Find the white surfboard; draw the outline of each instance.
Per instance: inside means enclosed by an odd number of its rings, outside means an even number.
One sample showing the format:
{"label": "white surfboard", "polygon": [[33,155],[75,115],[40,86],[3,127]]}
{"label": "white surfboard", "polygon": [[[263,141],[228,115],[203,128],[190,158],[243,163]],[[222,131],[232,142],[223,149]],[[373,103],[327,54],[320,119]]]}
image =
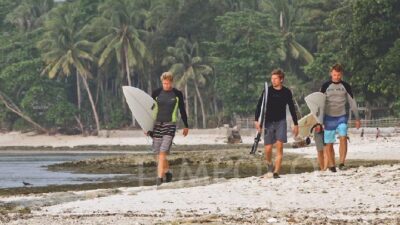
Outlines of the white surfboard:
{"label": "white surfboard", "polygon": [[311,113],[309,113],[309,114],[303,117],[298,121],[299,131],[299,137],[301,137],[303,139],[308,137],[311,135],[310,131],[313,126],[317,123],[318,123],[315,116]]}
{"label": "white surfboard", "polygon": [[305,97],[305,101],[312,114],[314,115],[318,123],[323,124],[324,112],[326,97],[326,95],[320,92],[315,92]]}
{"label": "white surfboard", "polygon": [[134,87],[128,86],[123,86],[123,92],[127,103],[134,117],[145,132],[152,131],[154,126],[153,110],[156,103],[154,99],[149,95],[140,89]]}

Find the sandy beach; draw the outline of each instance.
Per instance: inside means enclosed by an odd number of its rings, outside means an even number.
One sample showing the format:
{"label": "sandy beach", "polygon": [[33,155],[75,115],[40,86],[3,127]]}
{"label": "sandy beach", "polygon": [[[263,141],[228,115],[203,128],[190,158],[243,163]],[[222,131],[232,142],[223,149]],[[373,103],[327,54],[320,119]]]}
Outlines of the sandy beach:
{"label": "sandy beach", "polygon": [[[157,188],[156,186],[103,189],[87,191],[67,192],[1,197],[0,203],[7,205],[16,205],[22,209],[29,208],[29,213],[12,212],[0,215],[1,224],[198,224],[370,224],[400,224],[400,164],[369,167],[363,166],[336,173],[318,171],[307,173],[283,175],[281,179],[267,179],[254,176],[245,178],[217,179],[212,177],[181,181],[164,184]],[[91,137],[29,136],[14,133],[0,136],[0,146],[40,146],[44,143],[48,146],[69,146],[99,144],[145,144],[147,137]],[[385,136],[376,140],[372,132],[361,138],[357,132],[353,132],[350,138],[348,159],[400,159],[400,137],[391,131]],[[183,138],[178,134],[176,144],[213,144],[217,143],[224,144],[225,139],[224,135],[206,134],[198,134],[194,131],[191,137]],[[300,153],[311,159],[316,157],[315,147],[285,149],[285,152]],[[253,136],[242,136],[243,143],[252,143]],[[18,138],[18,143],[14,142]]]}

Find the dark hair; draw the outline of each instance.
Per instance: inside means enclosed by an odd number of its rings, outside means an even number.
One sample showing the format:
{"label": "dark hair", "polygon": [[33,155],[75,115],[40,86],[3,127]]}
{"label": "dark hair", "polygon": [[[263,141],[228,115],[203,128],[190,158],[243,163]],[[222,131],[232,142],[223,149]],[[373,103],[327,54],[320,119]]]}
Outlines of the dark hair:
{"label": "dark hair", "polygon": [[335,70],[335,71],[339,72],[343,72],[343,66],[341,64],[337,63],[335,64],[331,67],[331,71]]}
{"label": "dark hair", "polygon": [[275,69],[271,72],[271,76],[274,75],[278,75],[279,76],[281,80],[283,80],[285,76],[283,71],[280,69]]}

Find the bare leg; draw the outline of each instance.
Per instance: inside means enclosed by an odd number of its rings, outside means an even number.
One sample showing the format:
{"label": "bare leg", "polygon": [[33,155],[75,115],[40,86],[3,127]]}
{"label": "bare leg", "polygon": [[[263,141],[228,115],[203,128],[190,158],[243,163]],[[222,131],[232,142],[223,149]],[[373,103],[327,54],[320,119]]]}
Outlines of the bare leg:
{"label": "bare leg", "polygon": [[276,154],[275,165],[275,169],[274,173],[279,173],[281,168],[282,161],[283,155],[283,143],[281,141],[277,141],[276,144],[276,150],[277,148]]}
{"label": "bare leg", "polygon": [[267,164],[271,164],[272,162],[272,145],[265,145],[265,160]]}
{"label": "bare leg", "polygon": [[336,166],[335,159],[335,153],[334,148],[332,143],[330,146],[331,165],[331,167],[335,167]]}
{"label": "bare leg", "polygon": [[323,169],[324,171],[327,170],[329,162],[328,158],[329,159],[328,147],[326,146],[325,145],[323,150],[324,158],[324,165]]}
{"label": "bare leg", "polygon": [[166,167],[165,163],[167,162],[166,155],[168,154],[165,152],[160,152],[158,158],[158,177],[161,178],[163,177],[165,173],[164,170]]}
{"label": "bare leg", "polygon": [[168,158],[165,158],[164,165],[164,174],[169,171],[169,163],[167,159]]}
{"label": "bare leg", "polygon": [[318,151],[318,161],[320,169],[320,170],[324,170],[326,169],[325,167],[324,160],[325,162],[324,151]]}
{"label": "bare leg", "polygon": [[343,136],[345,137],[340,137],[340,144],[339,151],[340,159],[340,163],[344,164],[345,162],[346,157],[347,153],[347,137]]}
{"label": "bare leg", "polygon": [[330,167],[333,167],[335,163],[334,160],[334,155],[333,144],[326,144],[324,148],[325,156],[325,164],[324,168],[325,170]]}

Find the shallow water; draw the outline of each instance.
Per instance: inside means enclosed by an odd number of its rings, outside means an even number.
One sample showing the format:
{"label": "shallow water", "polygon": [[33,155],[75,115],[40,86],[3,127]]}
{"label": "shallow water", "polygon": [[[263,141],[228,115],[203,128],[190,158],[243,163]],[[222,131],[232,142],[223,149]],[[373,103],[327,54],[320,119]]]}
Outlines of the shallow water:
{"label": "shallow water", "polygon": [[[39,153],[20,152],[16,153],[10,152],[0,152],[0,188],[24,187],[23,181],[32,184],[33,187],[40,186],[55,185],[76,184],[104,181],[105,178],[112,178],[117,175],[111,174],[81,174],[66,172],[56,172],[48,171],[46,167],[47,165],[69,161],[81,160],[101,156],[105,156],[105,154],[89,153],[59,153],[55,154],[49,153]],[[107,156],[116,154],[106,154]]]}

